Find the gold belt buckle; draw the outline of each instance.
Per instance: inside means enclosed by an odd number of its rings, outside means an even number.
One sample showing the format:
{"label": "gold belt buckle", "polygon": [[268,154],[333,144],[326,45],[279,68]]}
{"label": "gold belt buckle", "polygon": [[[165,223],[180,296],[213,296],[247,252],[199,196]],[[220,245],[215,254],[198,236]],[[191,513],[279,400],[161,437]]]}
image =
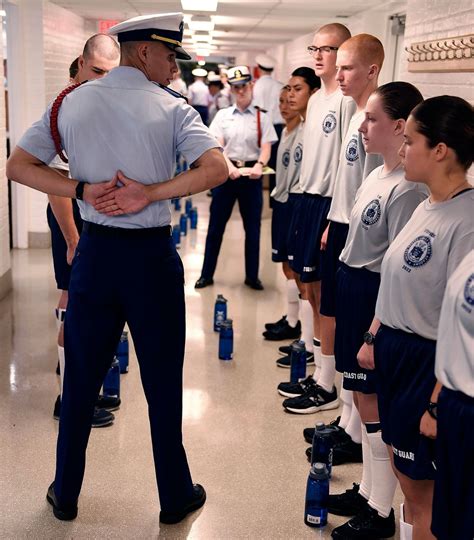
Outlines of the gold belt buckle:
{"label": "gold belt buckle", "polygon": [[236,167],[241,168],[245,166],[245,161],[243,160],[239,160],[235,159],[237,160],[233,160],[236,166]]}

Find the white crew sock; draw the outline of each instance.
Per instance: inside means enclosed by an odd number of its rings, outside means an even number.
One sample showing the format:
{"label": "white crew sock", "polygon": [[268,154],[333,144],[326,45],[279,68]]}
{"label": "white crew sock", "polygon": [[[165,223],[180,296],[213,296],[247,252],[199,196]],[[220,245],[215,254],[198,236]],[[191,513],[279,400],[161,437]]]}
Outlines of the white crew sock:
{"label": "white crew sock", "polygon": [[371,492],[372,478],[371,455],[370,447],[367,432],[365,426],[361,426],[362,434],[362,450],[363,462],[362,477],[359,489],[359,494],[363,496],[365,499],[369,500]]}
{"label": "white crew sock", "polygon": [[66,310],[61,308],[57,308],[55,310],[56,322],[57,330],[59,334],[60,329],[65,317]]}
{"label": "white crew sock", "polygon": [[315,370],[313,374],[313,379],[317,382],[320,376],[321,372],[321,354],[320,341],[315,338],[313,338],[313,349],[315,365]]}
{"label": "white crew sock", "polygon": [[[376,423],[372,424],[368,423],[366,425],[371,453],[372,479],[372,484],[370,494],[369,505],[376,510],[383,517],[388,517],[392,507],[393,499],[397,483],[397,479],[393,472],[387,447],[382,438],[380,423]],[[378,430],[373,432],[376,428]]]}
{"label": "white crew sock", "polygon": [[[346,433],[350,436],[353,442],[360,444],[362,440],[362,430],[361,419],[357,407],[353,406],[352,409],[350,418],[347,426],[345,429]],[[372,467],[372,473],[374,470]]]}
{"label": "white crew sock", "polygon": [[297,285],[295,280],[291,279],[286,281],[287,295],[287,302],[288,306],[287,311],[287,320],[289,325],[294,328],[298,322],[299,318],[299,293]]}
{"label": "white crew sock", "polygon": [[352,391],[343,388],[343,384],[341,384],[340,397],[343,404],[339,425],[341,427],[345,430],[348,425],[352,410],[353,406],[353,396]]}
{"label": "white crew sock", "polygon": [[400,505],[400,518],[399,522],[400,536],[400,540],[412,540],[413,530],[413,525],[410,524],[404,521],[405,520],[404,511],[404,505],[402,502]]}
{"label": "white crew sock", "polygon": [[306,351],[312,353],[313,327],[313,312],[312,307],[309,301],[301,298],[301,304],[300,315],[302,326],[302,336],[301,336],[305,343]]}
{"label": "white crew sock", "polygon": [[318,378],[318,385],[319,385],[328,392],[330,392],[333,390],[335,379],[336,374],[335,359],[335,355],[327,355],[321,354],[321,372]]}
{"label": "white crew sock", "polygon": [[65,354],[64,347],[58,345],[58,356],[60,368],[60,394],[62,398],[63,390],[64,375],[65,365]]}

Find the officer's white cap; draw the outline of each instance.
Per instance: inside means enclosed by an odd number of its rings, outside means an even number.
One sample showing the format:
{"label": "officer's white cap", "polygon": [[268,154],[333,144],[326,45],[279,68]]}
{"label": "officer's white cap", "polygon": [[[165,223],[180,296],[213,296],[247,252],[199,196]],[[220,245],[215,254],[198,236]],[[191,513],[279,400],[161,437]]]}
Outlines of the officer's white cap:
{"label": "officer's white cap", "polygon": [[196,68],[192,70],[192,75],[196,77],[205,77],[207,76],[207,72],[205,69],[201,68]]}
{"label": "officer's white cap", "polygon": [[221,80],[219,75],[212,71],[210,73],[209,71],[207,78],[208,82],[220,82]]}
{"label": "officer's white cap", "polygon": [[270,56],[261,54],[263,55],[257,55],[255,60],[258,66],[266,70],[270,71],[274,69],[276,65],[276,60]]}
{"label": "officer's white cap", "polygon": [[149,41],[154,42],[159,41],[175,52],[178,59],[188,60],[192,57],[183,49],[182,44],[183,29],[184,25],[182,13],[167,13],[163,14],[159,14],[140,16],[129,19],[114,26],[109,29],[109,34],[117,36],[119,43],[130,41]]}
{"label": "officer's white cap", "polygon": [[228,81],[229,85],[235,86],[245,84],[251,81],[252,79],[248,66],[242,65],[244,66],[238,66],[230,68],[227,73]]}

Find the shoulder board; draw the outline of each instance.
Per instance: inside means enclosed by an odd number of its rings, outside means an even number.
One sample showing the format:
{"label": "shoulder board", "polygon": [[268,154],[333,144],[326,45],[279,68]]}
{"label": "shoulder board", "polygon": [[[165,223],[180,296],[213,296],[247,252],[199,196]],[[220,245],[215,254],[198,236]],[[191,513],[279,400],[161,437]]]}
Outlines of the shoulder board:
{"label": "shoulder board", "polygon": [[261,113],[265,113],[269,112],[267,110],[262,108],[258,106],[254,106],[254,108],[258,111],[263,112]]}

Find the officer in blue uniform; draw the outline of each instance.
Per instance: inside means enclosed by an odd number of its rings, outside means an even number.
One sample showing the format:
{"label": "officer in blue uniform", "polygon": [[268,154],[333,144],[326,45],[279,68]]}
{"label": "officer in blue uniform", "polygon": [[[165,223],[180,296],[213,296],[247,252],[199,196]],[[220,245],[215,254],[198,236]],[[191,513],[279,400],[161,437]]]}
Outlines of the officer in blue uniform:
{"label": "officer in blue uniform", "polygon": [[[203,487],[192,482],[182,441],[182,379],[185,338],[185,314],[182,264],[171,239],[169,199],[206,190],[225,180],[228,170],[215,138],[202,123],[197,112],[166,87],[177,71],[176,58],[189,59],[181,44],[183,25],[182,13],[136,17],[111,28],[121,44],[121,63],[104,78],[83,84],[66,96],[59,111],[53,108],[25,133],[7,164],[8,178],[50,194],[78,199],[84,226],[73,261],[65,328],[66,369],[57,448],[56,476],[48,491],[47,498],[57,519],[74,520],[85,467],[85,456],[95,402],[125,322],[129,325],[134,342],[148,406],[156,474],[161,506],[160,521],[174,524],[204,504],[206,495]],[[71,179],[67,179],[45,165],[58,153],[58,145],[69,155]],[[177,150],[185,156],[192,169],[172,179]],[[57,135],[51,136],[50,117],[59,119]]]}
{"label": "officer in blue uniform", "polygon": [[231,215],[234,204],[238,201],[245,231],[245,284],[254,290],[262,290],[263,286],[258,276],[261,214],[263,205],[262,190],[262,170],[270,158],[272,143],[278,139],[270,118],[265,113],[252,104],[252,83],[248,66],[238,66],[228,70],[228,79],[236,105],[218,111],[209,129],[224,148],[224,155],[229,167],[229,180],[217,188],[213,192],[203,266],[200,277],[194,287],[198,289],[213,284],[213,278],[226,225]]}

